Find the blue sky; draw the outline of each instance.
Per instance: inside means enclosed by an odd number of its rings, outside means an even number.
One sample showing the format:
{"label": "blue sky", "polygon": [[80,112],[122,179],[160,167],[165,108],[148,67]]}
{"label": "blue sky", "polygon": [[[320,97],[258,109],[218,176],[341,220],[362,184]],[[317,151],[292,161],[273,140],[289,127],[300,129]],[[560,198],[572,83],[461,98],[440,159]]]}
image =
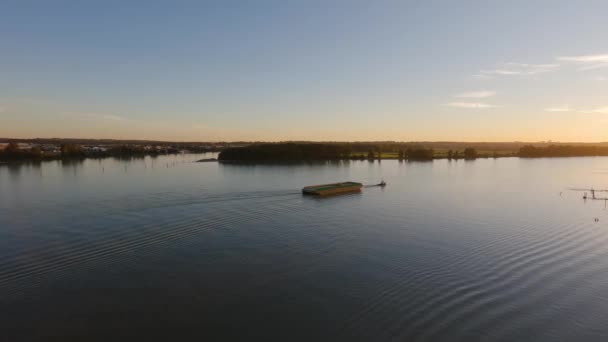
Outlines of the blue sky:
{"label": "blue sky", "polygon": [[0,22],[0,137],[77,137],[182,140],[422,140],[507,141],[519,140],[606,141],[608,124],[608,24],[608,1],[214,1],[20,1],[3,1]]}

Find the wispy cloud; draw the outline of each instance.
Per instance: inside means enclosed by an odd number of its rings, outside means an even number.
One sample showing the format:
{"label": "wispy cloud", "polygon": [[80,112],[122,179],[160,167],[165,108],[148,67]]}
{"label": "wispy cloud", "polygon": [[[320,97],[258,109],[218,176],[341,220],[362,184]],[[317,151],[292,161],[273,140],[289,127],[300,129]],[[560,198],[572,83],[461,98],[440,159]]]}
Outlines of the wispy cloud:
{"label": "wispy cloud", "polygon": [[496,69],[482,70],[477,74],[474,75],[474,77],[479,78],[487,78],[495,76],[522,76],[533,75],[550,72],[555,70],[559,68],[560,64],[538,64],[516,63],[506,63],[499,65]]}
{"label": "wispy cloud", "polygon": [[591,79],[594,81],[602,82],[604,81],[608,81],[608,77],[602,76],[598,76]]}
{"label": "wispy cloud", "polygon": [[130,120],[122,116],[114,115],[110,114],[88,113],[73,113],[69,112],[71,113],[65,113],[65,115],[78,117],[92,119],[100,120],[113,121],[120,122],[124,121],[128,121]]}
{"label": "wispy cloud", "polygon": [[570,106],[562,106],[560,107],[555,107],[545,108],[544,110],[548,112],[567,112],[572,110],[568,107]]}
{"label": "wispy cloud", "polygon": [[472,78],[479,80],[487,80],[492,78],[492,77],[486,74],[483,74],[480,73],[472,75]]}
{"label": "wispy cloud", "polygon": [[603,54],[599,55],[588,55],[570,56],[566,56],[558,57],[557,59],[561,61],[577,62],[588,63],[597,63],[599,62],[604,63],[608,63],[608,54]]}
{"label": "wispy cloud", "polygon": [[460,98],[485,98],[494,96],[497,93],[494,91],[483,90],[479,91],[475,91],[458,94],[453,97]]}
{"label": "wispy cloud", "polygon": [[115,115],[97,114],[93,114],[91,117],[97,118],[105,120],[116,121],[125,121],[128,120],[124,117]]}
{"label": "wispy cloud", "polygon": [[595,55],[587,55],[571,56],[567,56],[557,57],[558,61],[580,65],[579,70],[591,70],[600,68],[604,68],[608,67],[608,54],[597,54]]}
{"label": "wispy cloud", "polygon": [[493,108],[497,106],[485,103],[462,102],[452,102],[447,104],[447,106],[458,108],[480,109]]}
{"label": "wispy cloud", "polygon": [[608,106],[604,106],[606,107],[601,107],[593,109],[589,111],[585,111],[583,112],[589,113],[606,114],[608,114]]}
{"label": "wispy cloud", "polygon": [[592,109],[588,109],[586,110],[582,109],[572,108],[568,106],[561,106],[557,107],[553,107],[545,108],[544,111],[551,112],[569,112],[585,114],[608,114],[608,106],[599,107]]}

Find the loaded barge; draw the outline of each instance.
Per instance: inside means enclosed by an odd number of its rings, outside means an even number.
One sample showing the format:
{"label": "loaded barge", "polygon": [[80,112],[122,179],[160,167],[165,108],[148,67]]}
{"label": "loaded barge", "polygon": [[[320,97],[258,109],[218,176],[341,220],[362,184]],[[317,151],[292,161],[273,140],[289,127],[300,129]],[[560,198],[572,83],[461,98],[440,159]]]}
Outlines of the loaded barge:
{"label": "loaded barge", "polygon": [[318,185],[308,186],[302,189],[303,194],[312,195],[324,196],[337,194],[357,192],[360,192],[363,186],[361,183],[353,182],[344,182],[340,183],[335,183]]}

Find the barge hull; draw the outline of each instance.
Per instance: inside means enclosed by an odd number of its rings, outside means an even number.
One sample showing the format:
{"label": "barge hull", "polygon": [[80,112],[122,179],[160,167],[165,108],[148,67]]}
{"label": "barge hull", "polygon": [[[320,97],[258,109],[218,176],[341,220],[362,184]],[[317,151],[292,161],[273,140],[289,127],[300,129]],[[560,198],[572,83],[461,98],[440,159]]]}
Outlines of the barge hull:
{"label": "barge hull", "polygon": [[344,182],[340,183],[336,183],[317,185],[304,187],[302,190],[303,194],[311,195],[324,196],[339,194],[347,193],[360,192],[362,187],[362,183],[350,182]]}

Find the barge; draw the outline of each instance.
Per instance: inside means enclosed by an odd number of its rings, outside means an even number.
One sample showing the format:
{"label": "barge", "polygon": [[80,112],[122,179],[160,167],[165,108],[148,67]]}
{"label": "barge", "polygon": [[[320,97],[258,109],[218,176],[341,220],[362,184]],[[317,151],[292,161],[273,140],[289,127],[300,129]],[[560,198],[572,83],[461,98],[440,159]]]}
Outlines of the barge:
{"label": "barge", "polygon": [[302,189],[303,194],[323,196],[339,194],[345,193],[360,192],[363,186],[361,183],[353,182],[342,182],[340,183],[335,183],[318,185],[308,186]]}

